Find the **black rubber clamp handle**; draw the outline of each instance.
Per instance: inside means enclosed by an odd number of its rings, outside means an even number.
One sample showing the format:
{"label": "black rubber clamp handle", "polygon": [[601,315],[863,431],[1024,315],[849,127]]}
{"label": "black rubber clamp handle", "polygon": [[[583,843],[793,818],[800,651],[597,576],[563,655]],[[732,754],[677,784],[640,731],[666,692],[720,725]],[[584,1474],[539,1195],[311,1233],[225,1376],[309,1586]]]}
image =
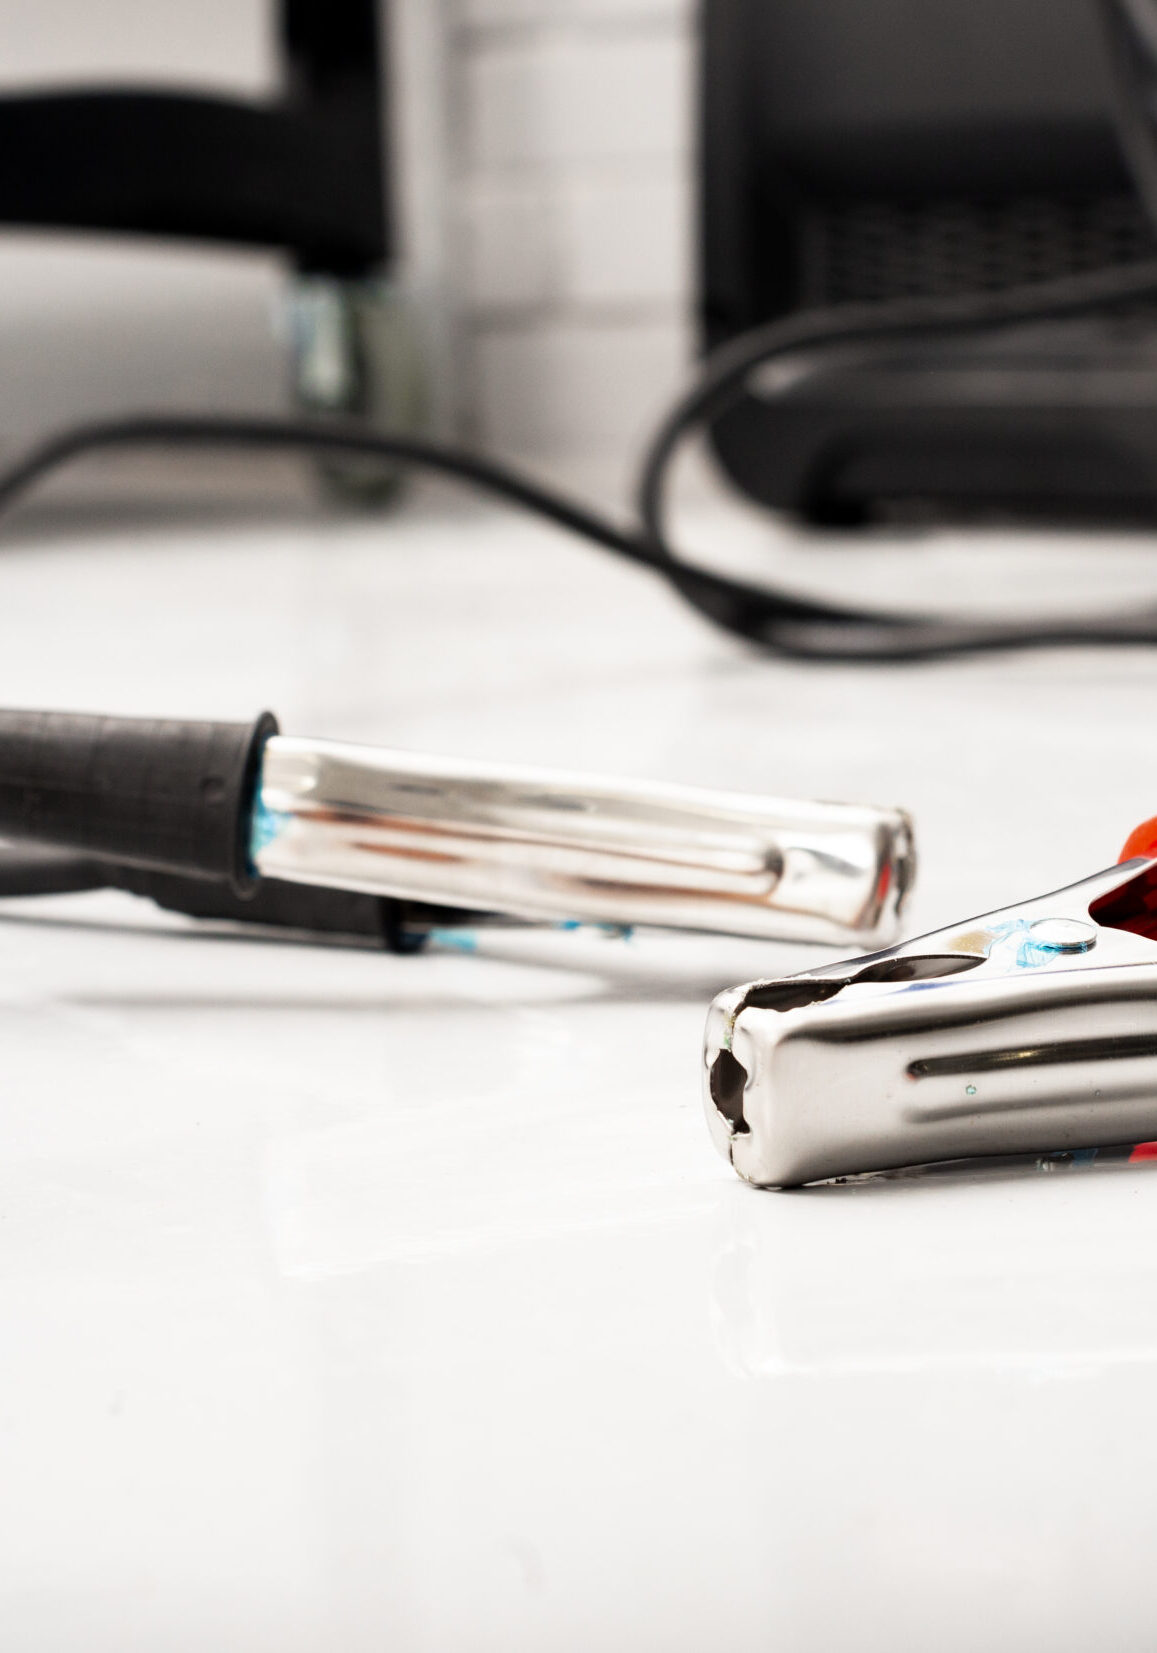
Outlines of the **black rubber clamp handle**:
{"label": "black rubber clamp handle", "polygon": [[269,712],[246,724],[124,718],[53,712],[0,710],[0,835],[99,856],[119,863],[228,883],[240,895],[252,889],[256,880],[249,859],[249,825],[263,746],[279,728]]}

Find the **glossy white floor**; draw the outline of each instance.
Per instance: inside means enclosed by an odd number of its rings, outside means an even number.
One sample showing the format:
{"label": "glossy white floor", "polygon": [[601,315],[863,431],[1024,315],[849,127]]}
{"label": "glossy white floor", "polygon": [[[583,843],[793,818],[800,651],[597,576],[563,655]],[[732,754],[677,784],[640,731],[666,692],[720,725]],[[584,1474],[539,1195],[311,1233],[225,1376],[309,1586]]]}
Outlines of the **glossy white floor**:
{"label": "glossy white floor", "polygon": [[[16,1653],[298,1653],[764,1649],[1133,1649],[1154,1645],[1148,1573],[1157,1532],[1157,1170],[942,1175],[776,1196],[742,1187],[712,1149],[698,1111],[698,1043],[707,999],[730,980],[808,963],[812,952],[706,940],[510,934],[480,955],[413,958],[210,936],[111,894],[22,904],[0,914],[0,1462],[0,1644]],[[31,536],[11,529],[0,565],[0,682],[6,703],[241,717],[269,703],[289,730],[738,787],[908,803],[918,818],[924,868],[909,927],[922,928],[1062,884],[1113,860],[1128,828],[1157,809],[1156,653],[1070,653],[871,673],[764,663],[712,634],[649,581],[510,516],[469,514],[433,500],[388,524]],[[994,546],[816,551],[823,578],[944,589]],[[1025,589],[1077,583],[1087,546],[1059,545],[1003,567]],[[1157,574],[1139,545],[1113,551],[1093,585],[1143,590]]]}

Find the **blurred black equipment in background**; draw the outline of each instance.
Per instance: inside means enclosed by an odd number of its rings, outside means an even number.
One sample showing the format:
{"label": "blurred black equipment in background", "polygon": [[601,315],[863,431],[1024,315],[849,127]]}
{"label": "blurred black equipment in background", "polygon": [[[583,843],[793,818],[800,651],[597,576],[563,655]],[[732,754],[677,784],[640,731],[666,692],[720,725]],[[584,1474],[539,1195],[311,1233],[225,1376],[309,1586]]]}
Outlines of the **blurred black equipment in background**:
{"label": "blurred black equipment in background", "polygon": [[[1120,88],[1143,69],[1145,22],[1157,44],[1157,14],[1147,0],[1100,7],[1097,0],[704,0],[702,179],[703,322],[709,347],[801,310],[942,295],[976,295],[1154,257],[1157,240],[1135,181],[1153,140],[1130,144],[1123,131]],[[854,523],[889,514],[1042,516],[1054,519],[1157,518],[1157,298],[1093,315],[1005,331],[826,354],[820,371],[754,385],[714,426],[715,447],[732,479],[760,502],[814,521]]]}
{"label": "blurred black equipment in background", "polygon": [[382,267],[391,249],[383,161],[382,65],[376,0],[278,0],[278,25],[286,72],[286,88],[277,100],[262,104],[199,93],[151,90],[76,90],[0,96],[0,224],[118,231],[283,248],[304,271],[362,277]]}
{"label": "blurred black equipment in background", "polygon": [[[122,446],[291,450],[329,465],[392,462],[449,476],[518,505],[660,576],[716,626],[766,650],[813,660],[890,661],[1059,644],[1157,644],[1157,605],[1025,619],[865,609],[687,562],[666,525],[672,466],[689,437],[709,432],[733,477],[761,502],[821,521],[858,523],[897,507],[931,514],[1017,512],[1066,517],[1157,516],[1157,194],[1157,0],[875,0],[781,0],[773,12],[752,0],[709,0],[706,60],[709,102],[706,203],[708,357],[654,431],[639,468],[635,520],[623,522],[490,458],[406,432],[350,422],[216,415],[148,415],[75,426],[47,438],[0,474],[0,510],[78,454]],[[304,362],[328,380],[324,305]],[[782,97],[768,106],[765,51],[770,40]],[[758,135],[772,135],[781,171],[766,171]],[[784,39],[760,31],[796,20]],[[320,396],[314,405],[364,411]]]}
{"label": "blurred black equipment in background", "polygon": [[[274,0],[284,86],[276,98],[249,101],[200,91],[88,88],[0,95],[0,225],[113,232],[277,249],[286,254],[295,273],[289,295],[289,376],[297,406],[307,413],[352,415],[377,428],[413,428],[421,419],[420,372],[407,315],[388,279],[394,250],[385,98],[384,17],[380,0]],[[397,472],[384,466],[330,464],[322,468],[328,482],[370,498],[392,490]]]}

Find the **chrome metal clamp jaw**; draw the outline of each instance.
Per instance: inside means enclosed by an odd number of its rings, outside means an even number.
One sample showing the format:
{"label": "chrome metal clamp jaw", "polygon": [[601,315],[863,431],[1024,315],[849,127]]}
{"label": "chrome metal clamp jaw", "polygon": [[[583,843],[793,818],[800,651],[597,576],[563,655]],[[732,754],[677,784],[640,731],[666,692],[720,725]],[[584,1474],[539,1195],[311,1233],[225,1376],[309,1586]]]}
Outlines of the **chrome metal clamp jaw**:
{"label": "chrome metal clamp jaw", "polygon": [[749,983],[718,996],[710,1011],[705,1042],[704,1100],[713,1140],[741,1177],[760,1187],[786,1187],[865,1172],[958,1159],[1105,1147],[1157,1139],[1157,860],[1134,859],[1051,895],[1008,907],[875,953],[781,979]]}

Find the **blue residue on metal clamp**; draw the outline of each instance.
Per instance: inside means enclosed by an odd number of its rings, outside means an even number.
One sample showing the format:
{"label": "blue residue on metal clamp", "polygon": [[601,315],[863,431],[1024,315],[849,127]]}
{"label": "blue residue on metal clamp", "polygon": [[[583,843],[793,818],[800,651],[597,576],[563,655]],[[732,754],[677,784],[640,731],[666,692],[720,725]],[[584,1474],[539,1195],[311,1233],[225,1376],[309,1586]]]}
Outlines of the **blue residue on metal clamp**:
{"label": "blue residue on metal clamp", "polygon": [[250,822],[249,857],[255,869],[261,852],[279,838],[289,826],[292,817],[288,814],[270,809],[263,801],[259,787]]}

